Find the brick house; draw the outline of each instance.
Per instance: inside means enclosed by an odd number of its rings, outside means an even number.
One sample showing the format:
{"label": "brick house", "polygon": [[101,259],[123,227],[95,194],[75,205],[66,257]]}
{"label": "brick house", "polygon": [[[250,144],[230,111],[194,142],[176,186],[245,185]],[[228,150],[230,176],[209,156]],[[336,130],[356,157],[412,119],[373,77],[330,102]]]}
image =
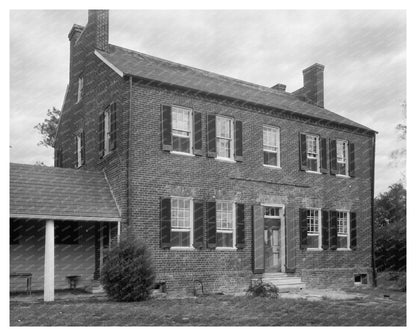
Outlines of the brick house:
{"label": "brick house", "polygon": [[251,279],[262,278],[289,286],[340,287],[373,280],[373,208],[375,131],[330,111],[324,108],[323,76],[324,66],[315,64],[303,70],[304,86],[295,92],[286,92],[286,85],[278,84],[269,88],[182,65],[117,46],[108,43],[109,19],[107,10],[90,10],[86,27],[74,25],[69,33],[70,49],[69,82],[64,101],[55,147],[55,166],[104,173],[120,212],[121,235],[132,232],[146,242],[152,253],[158,281],[166,282],[168,291],[193,291],[195,279],[201,281],[207,291],[233,291],[247,288]]}

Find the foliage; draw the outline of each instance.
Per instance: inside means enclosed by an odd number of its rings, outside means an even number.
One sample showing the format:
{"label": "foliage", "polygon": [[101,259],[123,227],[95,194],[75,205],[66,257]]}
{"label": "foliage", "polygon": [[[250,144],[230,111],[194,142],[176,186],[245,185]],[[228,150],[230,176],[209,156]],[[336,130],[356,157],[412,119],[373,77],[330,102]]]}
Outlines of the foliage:
{"label": "foliage", "polygon": [[54,107],[53,106],[52,110],[48,109],[47,118],[45,118],[43,123],[40,123],[33,128],[37,129],[42,135],[42,140],[37,144],[47,147],[53,147],[56,136],[59,120],[61,113],[62,112]]}
{"label": "foliage", "polygon": [[[405,164],[406,160],[407,149],[406,148],[406,144],[404,144],[404,146],[400,148],[393,150],[390,154],[390,156],[393,161],[391,162],[391,166],[395,167],[402,166],[402,164]],[[398,131],[398,135],[400,140],[406,141],[407,133],[406,117],[407,111],[407,104],[405,100],[402,104],[402,112],[404,116],[404,118],[403,123],[400,123],[396,125],[396,130]]]}
{"label": "foliage", "polygon": [[378,271],[390,270],[401,271],[406,271],[406,190],[402,183],[395,183],[389,187],[388,191],[379,195],[375,200],[375,244],[376,266]]}
{"label": "foliage", "polygon": [[254,283],[251,284],[246,293],[248,296],[259,297],[268,297],[277,298],[279,294],[279,291],[277,287],[272,284],[268,283],[265,283],[261,281],[257,281],[259,282]]}
{"label": "foliage", "polygon": [[150,253],[145,245],[141,242],[129,236],[121,240],[118,246],[110,250],[106,256],[103,264],[101,281],[105,290],[110,298],[116,301],[140,301],[148,299],[154,284],[154,272]]}

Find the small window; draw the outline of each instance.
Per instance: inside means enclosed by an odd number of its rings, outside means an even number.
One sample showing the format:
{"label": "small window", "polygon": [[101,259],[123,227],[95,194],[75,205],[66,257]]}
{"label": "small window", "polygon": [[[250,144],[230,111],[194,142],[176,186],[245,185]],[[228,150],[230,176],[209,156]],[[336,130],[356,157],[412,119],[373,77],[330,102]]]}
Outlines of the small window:
{"label": "small window", "polygon": [[216,116],[216,147],[217,157],[222,158],[234,160],[234,136],[233,123],[233,119],[221,116]]}
{"label": "small window", "polygon": [[319,163],[320,159],[319,150],[319,137],[314,135],[308,135],[306,136],[307,158],[307,167],[308,171],[320,172],[319,171]]}
{"label": "small window", "polygon": [[336,145],[337,160],[338,174],[341,175],[347,176],[348,174],[348,142],[344,140],[337,140]]}
{"label": "small window", "polygon": [[79,224],[74,222],[59,221],[55,221],[55,244],[71,244],[69,245],[79,244]]}
{"label": "small window", "polygon": [[187,153],[191,153],[192,149],[192,110],[178,107],[172,107],[172,139],[173,151]]}
{"label": "small window", "polygon": [[192,213],[192,204],[191,199],[185,198],[171,198],[171,247],[191,247],[193,242]]}
{"label": "small window", "polygon": [[280,216],[280,212],[282,208],[278,207],[274,207],[266,206],[264,212],[264,217],[267,218],[279,218]]}
{"label": "small window", "polygon": [[345,249],[349,247],[349,212],[345,211],[337,211],[337,248],[340,249],[345,248]]}
{"label": "small window", "polygon": [[320,210],[318,209],[307,209],[307,247],[310,248],[320,248],[321,246],[321,221]]}
{"label": "small window", "polygon": [[365,274],[354,274],[354,284],[357,285],[367,285],[368,283],[368,275],[364,273]]}
{"label": "small window", "polygon": [[78,84],[77,99],[77,103],[81,101],[83,94],[84,85],[84,81],[83,77],[80,77],[78,80]]}
{"label": "small window", "polygon": [[235,246],[234,237],[234,218],[233,211],[234,205],[232,202],[218,201],[216,203],[216,217],[217,247],[231,247]]}
{"label": "small window", "polygon": [[109,152],[110,154],[110,136],[111,132],[110,121],[111,111],[109,107],[105,110],[104,115],[104,155],[107,155]]}
{"label": "small window", "polygon": [[77,163],[76,167],[81,167],[84,163],[84,157],[85,153],[84,148],[84,133],[83,131],[76,135],[76,147]]}
{"label": "small window", "polygon": [[269,166],[280,167],[280,132],[279,128],[272,127],[268,126],[263,126],[263,149],[264,165]]}

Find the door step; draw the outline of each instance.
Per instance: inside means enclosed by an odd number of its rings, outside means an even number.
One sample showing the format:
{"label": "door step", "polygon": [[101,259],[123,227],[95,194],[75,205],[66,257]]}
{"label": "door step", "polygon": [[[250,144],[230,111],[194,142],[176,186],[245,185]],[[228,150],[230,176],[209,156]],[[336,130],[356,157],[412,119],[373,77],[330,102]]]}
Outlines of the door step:
{"label": "door step", "polygon": [[105,291],[103,287],[99,281],[98,280],[94,280],[84,289],[88,292],[94,294],[98,294],[105,293]]}
{"label": "door step", "polygon": [[262,282],[272,284],[278,288],[280,292],[288,292],[303,290],[306,286],[304,282],[300,279],[302,278],[291,275],[284,273],[264,273],[261,278]]}

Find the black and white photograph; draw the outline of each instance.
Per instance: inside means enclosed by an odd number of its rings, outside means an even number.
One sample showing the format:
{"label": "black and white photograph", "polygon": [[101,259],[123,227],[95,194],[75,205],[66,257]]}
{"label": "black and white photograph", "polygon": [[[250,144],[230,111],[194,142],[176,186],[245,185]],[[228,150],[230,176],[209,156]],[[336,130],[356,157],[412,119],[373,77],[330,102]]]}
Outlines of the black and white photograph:
{"label": "black and white photograph", "polygon": [[186,8],[130,9],[8,9],[9,25],[9,83],[9,129],[8,140],[9,166],[3,174],[9,199],[3,213],[9,217],[9,244],[6,248],[9,276],[3,288],[8,294],[9,327],[32,326],[136,326],[201,327],[292,326],[407,326],[406,225],[407,173],[407,9],[328,9],[194,8],[190,3]]}

